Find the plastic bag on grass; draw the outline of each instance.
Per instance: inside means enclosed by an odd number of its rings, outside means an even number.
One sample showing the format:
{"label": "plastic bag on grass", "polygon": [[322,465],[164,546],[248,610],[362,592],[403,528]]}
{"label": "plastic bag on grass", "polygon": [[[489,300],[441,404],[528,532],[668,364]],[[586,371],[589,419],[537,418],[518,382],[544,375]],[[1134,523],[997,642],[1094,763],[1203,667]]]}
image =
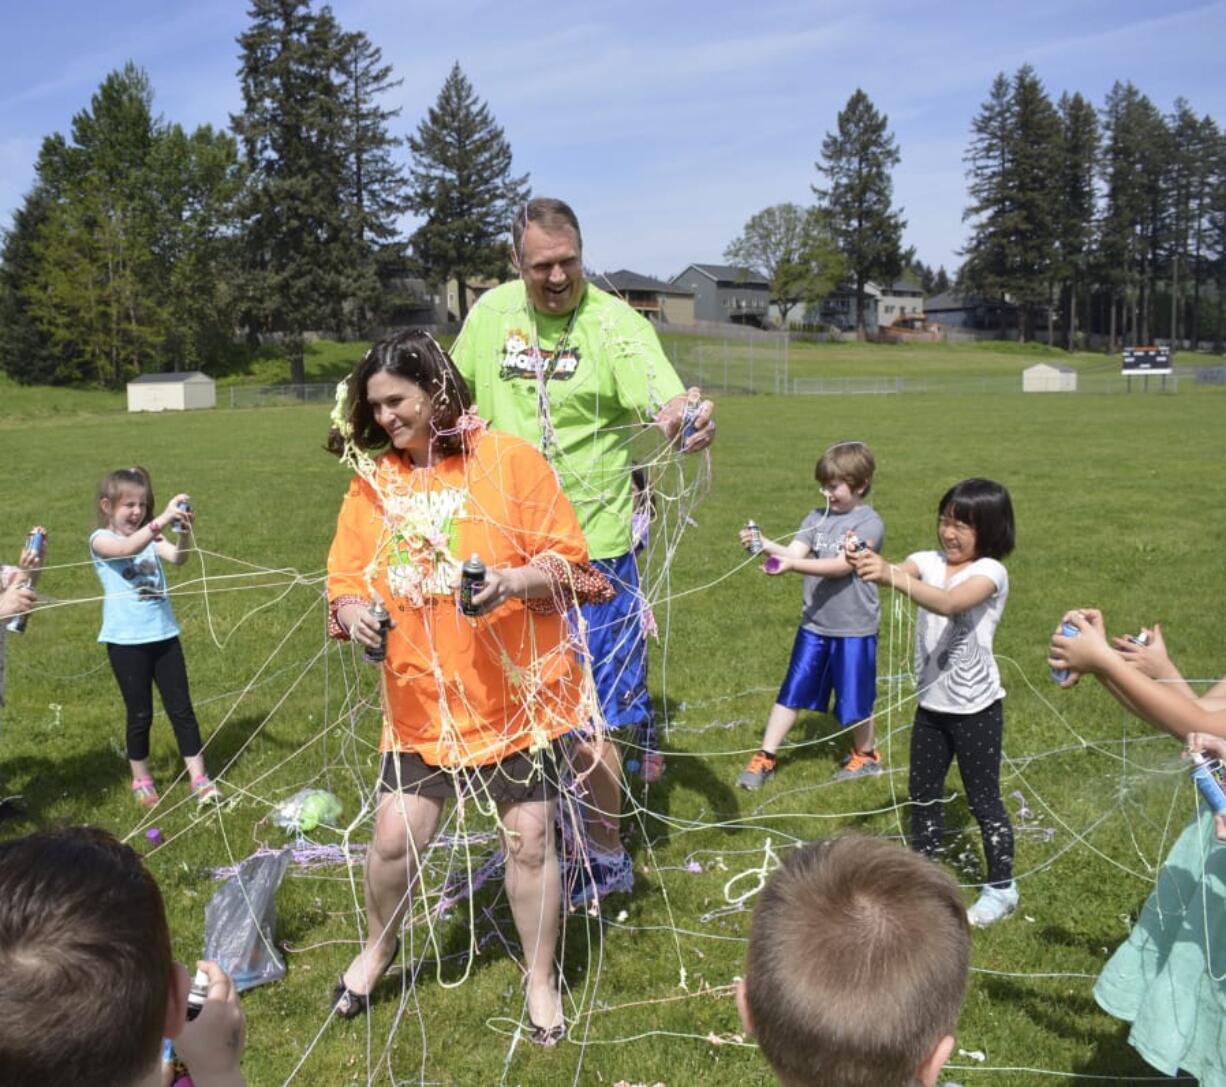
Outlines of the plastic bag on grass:
{"label": "plastic bag on grass", "polygon": [[277,805],[271,818],[276,825],[299,834],[309,833],[321,824],[335,825],[342,812],[342,804],[331,792],[318,789],[304,788],[286,800]]}
{"label": "plastic bag on grass", "polygon": [[205,907],[204,958],[218,963],[231,977],[240,992],[283,978],[288,971],[274,944],[276,921],[275,900],[277,891],[292,860],[292,851],[288,847],[278,852],[253,855],[241,862],[236,875],[224,882]]}

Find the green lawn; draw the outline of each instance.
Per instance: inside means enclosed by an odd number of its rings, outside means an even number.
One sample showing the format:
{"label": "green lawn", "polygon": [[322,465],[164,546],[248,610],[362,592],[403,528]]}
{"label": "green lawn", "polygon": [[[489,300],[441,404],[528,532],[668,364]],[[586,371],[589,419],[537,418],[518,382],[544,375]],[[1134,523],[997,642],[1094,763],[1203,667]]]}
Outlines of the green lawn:
{"label": "green lawn", "polygon": [[[721,911],[727,896],[751,889],[766,850],[850,827],[897,835],[904,811],[909,691],[883,683],[879,705],[890,775],[838,786],[829,780],[845,745],[827,717],[801,719],[774,783],[757,795],[731,785],[760,733],[785,665],[798,609],[799,582],[761,577],[736,544],[736,528],[752,515],[769,535],[793,531],[816,498],[812,464],[827,443],[852,437],[870,442],[879,460],[873,502],[886,520],[889,557],[932,545],[936,498],[957,478],[988,474],[1011,487],[1019,521],[1019,547],[1008,563],[1013,591],[996,643],[1008,692],[1006,796],[1020,790],[1029,810],[1016,851],[1023,903],[1015,919],[975,936],[974,975],[958,1041],[987,1060],[956,1059],[948,1078],[986,1087],[1062,1082],[1025,1068],[1127,1084],[1153,1074],[1126,1045],[1124,1027],[1096,1010],[1090,981],[1140,909],[1161,858],[1194,806],[1193,791],[1176,764],[1177,746],[1131,721],[1092,683],[1061,693],[1048,680],[1043,645],[1065,607],[1097,603],[1118,632],[1162,620],[1175,659],[1195,678],[1226,671],[1218,614],[1226,517],[1221,440],[1226,394],[1182,384],[1178,395],[1033,397],[943,393],[879,397],[728,397],[720,402],[712,487],[674,553],[668,597],[656,602],[662,635],[653,663],[653,690],[669,724],[669,773],[647,795],[636,785],[638,890],[610,904],[603,923],[571,914],[565,932],[564,971],[571,995],[572,1041],[552,1053],[511,1046],[509,1029],[520,1008],[510,917],[496,886],[479,892],[474,922],[458,907],[424,946],[427,925],[413,927],[414,954],[423,967],[415,989],[385,981],[370,1019],[325,1025],[328,992],[353,950],[360,888],[338,867],[290,876],[280,894],[278,940],[288,949],[289,977],[246,996],[252,1084],[299,1083],[770,1083],[759,1054],[731,1038],[739,1028],[727,987],[742,966],[748,910]],[[307,783],[333,788],[353,820],[374,779],[375,712],[344,700],[351,687],[373,697],[373,675],[323,638],[322,570],[346,476],[320,448],[328,422],[324,406],[127,417],[116,394],[1,387],[0,456],[4,473],[0,559],[12,560],[34,519],[49,525],[52,551],[42,590],[54,604],[8,643],[9,686],[0,739],[0,771],[29,804],[29,820],[0,826],[10,836],[55,821],[94,821],[145,844],[126,783],[121,704],[96,636],[100,605],[86,550],[96,481],[108,469],[138,461],[150,469],[160,495],[191,490],[203,559],[170,574],[209,759],[234,803],[200,819],[187,805],[168,725],[155,722],[154,769],[168,796],[156,820],[168,844],[148,858],[165,892],[180,956],[197,956],[213,869],[286,838],[267,818],[271,805]],[[1020,372],[1036,351],[813,346],[813,359],[881,374],[890,358],[955,373]],[[881,632],[881,676],[902,674],[909,658],[909,613],[887,609]],[[951,869],[968,886],[978,878],[978,835],[965,833]],[[952,826],[971,822],[960,796],[951,805]],[[447,858],[438,851],[430,879],[441,879]],[[336,377],[340,355],[319,363]],[[470,927],[481,951],[467,959]]]}

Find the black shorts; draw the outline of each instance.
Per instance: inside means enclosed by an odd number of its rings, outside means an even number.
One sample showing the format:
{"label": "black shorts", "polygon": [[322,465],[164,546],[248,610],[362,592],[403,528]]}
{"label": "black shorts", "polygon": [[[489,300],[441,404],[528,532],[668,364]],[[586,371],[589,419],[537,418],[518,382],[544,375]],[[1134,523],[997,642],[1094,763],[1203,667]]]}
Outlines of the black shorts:
{"label": "black shorts", "polygon": [[560,744],[556,741],[547,748],[536,752],[522,751],[508,756],[499,762],[486,765],[446,770],[426,763],[418,754],[410,752],[386,753],[382,757],[379,792],[412,795],[441,800],[474,797],[505,804],[546,801],[557,797],[561,754]]}

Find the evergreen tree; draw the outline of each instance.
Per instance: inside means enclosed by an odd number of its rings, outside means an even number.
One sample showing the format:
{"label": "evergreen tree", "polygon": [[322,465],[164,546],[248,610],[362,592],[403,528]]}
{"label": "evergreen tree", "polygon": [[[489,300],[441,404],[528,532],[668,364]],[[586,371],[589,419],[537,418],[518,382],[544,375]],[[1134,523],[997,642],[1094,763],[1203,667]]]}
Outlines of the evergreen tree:
{"label": "evergreen tree", "polygon": [[[994,79],[988,98],[972,122],[972,140],[964,159],[968,164],[968,190],[971,202],[963,214],[963,220],[974,219],[971,235],[963,254],[966,258],[959,275],[963,288],[998,298],[1003,302],[1011,285],[1010,246],[1017,227],[1018,214],[1010,190],[1013,107],[1010,83],[1002,71]],[[1002,321],[1005,309],[1001,306]]]}
{"label": "evergreen tree", "polygon": [[724,251],[725,259],[737,266],[753,269],[771,281],[771,299],[779,309],[781,325],[786,328],[788,312],[799,303],[814,304],[828,294],[839,281],[844,271],[843,261],[824,215],[817,208],[805,209],[793,202],[767,207],[749,219],[742,232]]}
{"label": "evergreen tree", "polygon": [[1215,183],[1222,165],[1221,158],[1222,135],[1214,119],[1206,115],[1199,122],[1195,143],[1195,168],[1193,182],[1192,237],[1189,261],[1193,291],[1187,325],[1194,348],[1199,344],[1202,330],[1201,319],[1202,285],[1210,273],[1206,239]]}
{"label": "evergreen tree", "polygon": [[1117,329],[1117,303],[1126,339],[1135,344],[1149,341],[1154,272],[1162,235],[1162,193],[1168,134],[1162,118],[1151,102],[1130,83],[1116,83],[1109,92],[1102,116],[1105,154],[1101,157],[1105,199],[1100,246],[1101,277],[1105,280],[1111,300],[1108,351],[1112,351]]}
{"label": "evergreen tree", "polygon": [[405,142],[389,133],[389,123],[400,115],[400,109],[384,109],[379,103],[388,93],[402,85],[401,79],[392,79],[392,66],[383,62],[381,50],[361,32],[345,34],[341,44],[342,103],[344,130],[344,174],[343,197],[348,214],[348,229],[352,255],[347,263],[346,322],[355,333],[368,325],[382,308],[383,282],[402,267],[404,253],[396,222],[408,208],[407,177],[392,153]]}
{"label": "evergreen tree", "polygon": [[58,360],[51,338],[43,329],[30,311],[29,301],[22,289],[37,276],[38,264],[34,248],[38,232],[49,219],[51,200],[45,187],[37,184],[14,214],[12,227],[5,234],[0,254],[0,369],[19,382],[29,384],[54,382],[57,376]]}
{"label": "evergreen tree", "polygon": [[244,105],[243,113],[231,117],[231,125],[241,141],[252,177],[242,201],[245,257],[244,302],[257,330],[282,333],[290,358],[292,384],[305,382],[304,348],[306,331],[342,327],[347,278],[346,260],[352,253],[344,192],[345,167],[344,108],[337,73],[341,65],[343,37],[328,8],[312,13],[308,0],[251,0],[250,26],[238,39],[241,49],[240,79]]}
{"label": "evergreen tree", "polygon": [[874,277],[889,282],[900,274],[905,260],[900,240],[906,223],[899,211],[892,210],[892,169],[900,162],[900,155],[892,134],[888,130],[888,118],[878,112],[864,91],[857,89],[837,117],[836,131],[825,136],[817,169],[827,177],[829,188],[812,187],[829,216],[831,228],[855,287],[858,335],[863,339],[866,329],[865,284]]}
{"label": "evergreen tree", "polygon": [[411,235],[410,246],[426,277],[444,284],[451,278],[457,279],[461,321],[467,316],[466,279],[475,276],[501,276],[507,268],[509,252],[505,238],[515,209],[529,198],[528,175],[512,176],[512,149],[486,104],[478,99],[458,63],[454,64],[435,102],[408,141],[412,155],[410,208],[426,221]]}
{"label": "evergreen tree", "polygon": [[1058,206],[1056,236],[1058,252],[1057,274],[1063,285],[1062,293],[1067,351],[1075,350],[1078,321],[1078,306],[1084,295],[1093,243],[1096,199],[1094,170],[1099,147],[1098,119],[1095,109],[1079,94],[1061,96],[1059,103],[1061,130],[1061,150],[1058,174]]}
{"label": "evergreen tree", "polygon": [[1033,314],[1037,305],[1050,304],[1056,253],[1058,210],[1056,178],[1060,147],[1060,120],[1033,68],[1022,66],[1010,82],[1001,73],[994,81],[989,98],[972,124],[974,137],[966,158],[970,165],[972,203],[963,217],[976,219],[967,251],[966,277],[971,285],[992,294],[1008,295],[1021,306],[1022,322],[1020,334],[1024,340],[1033,336]]}

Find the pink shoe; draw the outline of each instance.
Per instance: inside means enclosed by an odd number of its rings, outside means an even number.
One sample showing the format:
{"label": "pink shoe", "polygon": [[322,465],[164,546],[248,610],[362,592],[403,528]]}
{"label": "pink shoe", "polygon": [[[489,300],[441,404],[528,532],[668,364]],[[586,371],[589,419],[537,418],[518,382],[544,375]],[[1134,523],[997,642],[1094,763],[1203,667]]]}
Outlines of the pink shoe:
{"label": "pink shoe", "polygon": [[156,807],[159,802],[159,798],[154,781],[151,777],[132,779],[131,788],[134,799],[142,806],[150,809]]}
{"label": "pink shoe", "polygon": [[192,794],[201,806],[210,803],[219,803],[222,799],[220,791],[207,775],[200,775],[192,780]]}

